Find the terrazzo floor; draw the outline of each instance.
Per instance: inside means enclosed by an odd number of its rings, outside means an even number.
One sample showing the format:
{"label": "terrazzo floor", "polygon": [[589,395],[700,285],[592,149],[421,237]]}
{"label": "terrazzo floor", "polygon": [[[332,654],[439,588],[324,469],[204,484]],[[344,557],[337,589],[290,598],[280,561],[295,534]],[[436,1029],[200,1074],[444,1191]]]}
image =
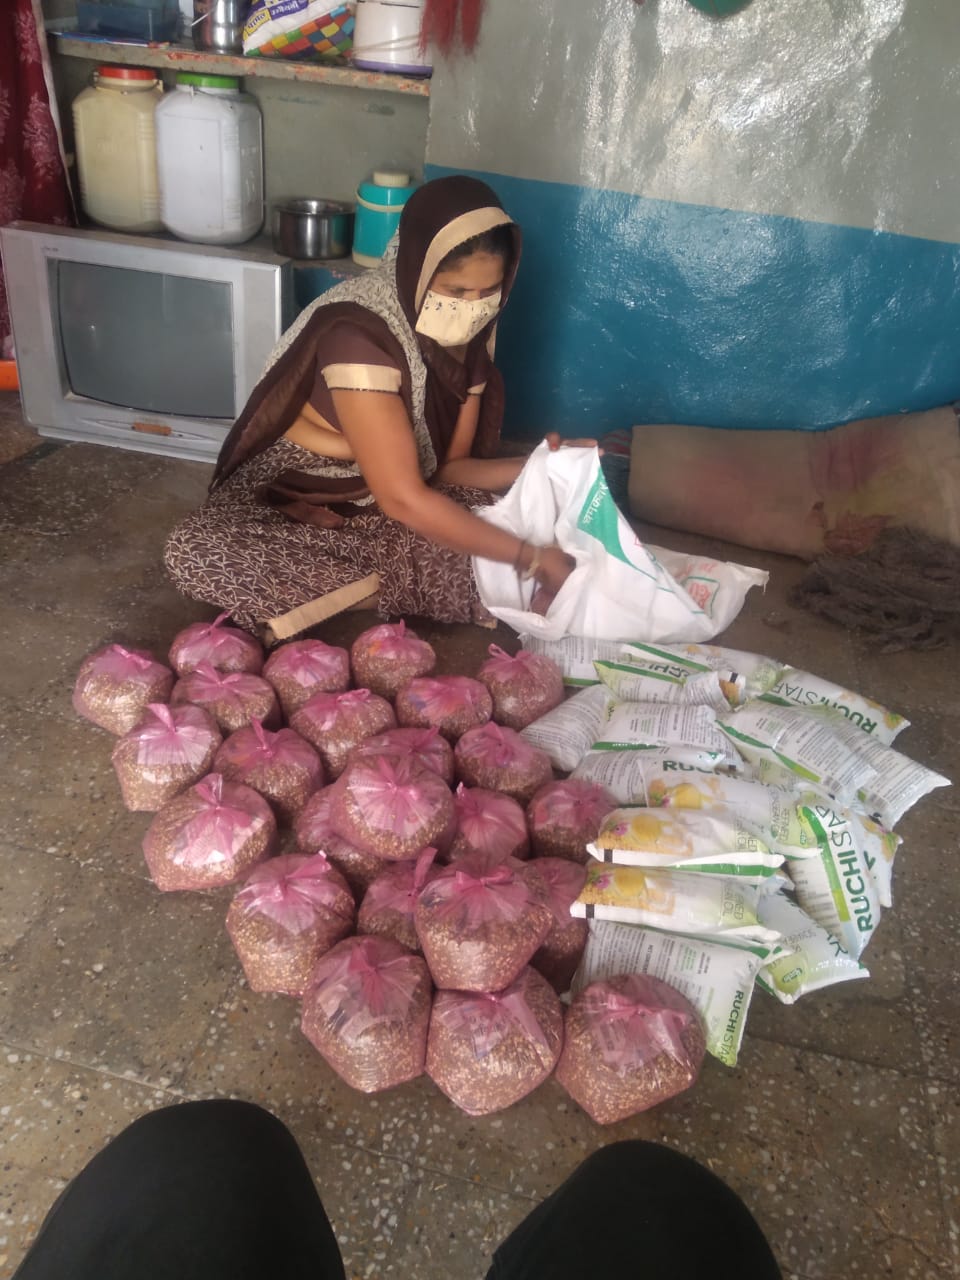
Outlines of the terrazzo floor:
{"label": "terrazzo floor", "polygon": [[[147,880],[139,844],[149,818],[124,812],[110,765],[110,738],[71,712],[72,677],[86,652],[114,639],[163,650],[179,627],[214,613],[180,598],[165,581],[159,555],[166,531],[205,491],[207,467],[90,446],[23,439],[27,452],[0,466],[0,588],[6,617],[0,640],[0,946],[3,950],[0,1032],[0,1277],[11,1275],[53,1198],[93,1153],[134,1116],[186,1098],[236,1096],[268,1105],[291,1126],[317,1179],[352,1277],[465,1280],[483,1276],[495,1244],[589,1152],[630,1135],[663,1141],[699,1158],[732,1184],[754,1211],[793,1280],[848,1280],[852,1277],[940,1278],[956,1275],[960,999],[955,975],[960,878],[954,873],[960,805],[953,790],[937,791],[905,817],[895,880],[895,909],[884,918],[866,957],[873,979],[813,995],[790,1009],[756,994],[739,1066],[732,1071],[709,1058],[696,1089],[644,1116],[601,1131],[552,1082],[504,1115],[474,1121],[461,1114],[425,1079],[381,1097],[358,1096],[338,1081],[300,1035],[294,1001],[250,994],[223,929],[224,895],[160,895]],[[842,680],[913,718],[897,746],[950,776],[959,776],[960,687],[954,653],[884,655],[787,605],[786,592],[803,571],[798,562],[714,545],[717,552],[771,569],[767,594],[754,593],[724,639]],[[487,631],[426,625],[421,630],[440,652],[442,670],[471,672],[494,637]],[[322,637],[342,643],[372,622],[360,613],[328,625]],[[698,540],[659,532],[666,545],[696,547]],[[7,398],[0,419],[17,417]]]}

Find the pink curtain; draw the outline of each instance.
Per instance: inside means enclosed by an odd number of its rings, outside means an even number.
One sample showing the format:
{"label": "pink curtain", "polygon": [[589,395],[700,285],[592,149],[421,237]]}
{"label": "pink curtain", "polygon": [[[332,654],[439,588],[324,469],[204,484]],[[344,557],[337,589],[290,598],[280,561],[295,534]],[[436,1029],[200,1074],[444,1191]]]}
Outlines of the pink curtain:
{"label": "pink curtain", "polygon": [[[65,172],[51,86],[50,66],[39,0],[0,0],[0,225],[19,218],[71,226],[74,220],[71,196]],[[3,278],[0,270],[0,343],[5,347],[10,334],[10,323]]]}

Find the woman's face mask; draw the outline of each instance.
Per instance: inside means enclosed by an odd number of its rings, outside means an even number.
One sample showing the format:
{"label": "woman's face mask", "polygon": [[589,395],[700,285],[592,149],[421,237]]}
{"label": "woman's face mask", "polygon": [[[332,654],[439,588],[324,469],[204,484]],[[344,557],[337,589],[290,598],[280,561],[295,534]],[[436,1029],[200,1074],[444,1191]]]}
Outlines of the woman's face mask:
{"label": "woman's face mask", "polygon": [[445,347],[456,347],[466,345],[499,313],[501,294],[499,289],[488,297],[471,300],[444,295],[430,290],[426,292],[416,326],[417,332]]}

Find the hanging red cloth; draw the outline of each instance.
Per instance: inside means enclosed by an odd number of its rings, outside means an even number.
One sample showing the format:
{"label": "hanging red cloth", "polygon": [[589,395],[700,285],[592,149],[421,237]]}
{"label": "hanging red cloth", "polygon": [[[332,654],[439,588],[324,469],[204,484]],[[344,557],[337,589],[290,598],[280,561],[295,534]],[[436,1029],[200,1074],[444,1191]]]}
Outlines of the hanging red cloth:
{"label": "hanging red cloth", "polygon": [[[51,108],[50,67],[39,0],[0,0],[0,226],[19,218],[71,226],[74,221],[72,201],[64,167],[54,104]],[[0,270],[0,347],[10,335],[10,323],[3,278]]]}
{"label": "hanging red cloth", "polygon": [[459,46],[468,53],[474,50],[479,34],[483,8],[483,0],[426,0],[421,28],[421,48],[425,49],[431,43],[443,54],[448,56]]}

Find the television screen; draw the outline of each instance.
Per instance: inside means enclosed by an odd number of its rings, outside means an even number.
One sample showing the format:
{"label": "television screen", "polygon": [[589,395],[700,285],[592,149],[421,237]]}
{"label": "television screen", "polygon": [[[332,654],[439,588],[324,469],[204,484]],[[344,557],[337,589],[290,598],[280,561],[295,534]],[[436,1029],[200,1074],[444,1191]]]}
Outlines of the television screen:
{"label": "television screen", "polygon": [[231,295],[230,283],[80,262],[61,261],[54,265],[62,353],[72,393],[117,406],[161,414],[230,419],[236,415]]}

